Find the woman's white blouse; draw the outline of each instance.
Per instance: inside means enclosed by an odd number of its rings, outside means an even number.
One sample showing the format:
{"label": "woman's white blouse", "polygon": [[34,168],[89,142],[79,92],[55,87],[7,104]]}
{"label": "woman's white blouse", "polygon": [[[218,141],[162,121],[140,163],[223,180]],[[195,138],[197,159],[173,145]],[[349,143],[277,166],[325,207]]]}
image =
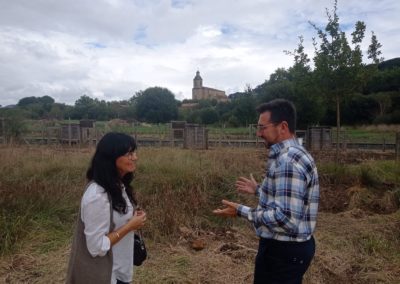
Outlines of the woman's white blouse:
{"label": "woman's white blouse", "polygon": [[[105,255],[111,246],[110,240],[107,236],[110,226],[110,205],[107,194],[101,186],[95,183],[89,185],[84,194],[81,203],[81,218],[85,227],[84,232],[89,253],[94,257],[100,257]],[[134,233],[131,231],[112,247],[113,257],[112,283],[116,283],[116,279],[126,282],[131,282],[133,274],[133,249]],[[133,217],[133,207],[124,189],[122,194],[128,205],[128,210],[127,214],[121,214],[114,210],[113,213],[113,220],[115,224],[115,230],[127,223]]]}

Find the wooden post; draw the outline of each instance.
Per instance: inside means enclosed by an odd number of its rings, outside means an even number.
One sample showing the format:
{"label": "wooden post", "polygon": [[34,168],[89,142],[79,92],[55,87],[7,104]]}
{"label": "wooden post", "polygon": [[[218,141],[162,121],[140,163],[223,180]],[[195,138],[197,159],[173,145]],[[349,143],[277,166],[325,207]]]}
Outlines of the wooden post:
{"label": "wooden post", "polygon": [[396,142],[395,146],[396,154],[396,161],[398,161],[399,163],[400,159],[400,132],[397,132],[396,135]]}
{"label": "wooden post", "polygon": [[324,128],[320,128],[319,131],[320,131],[319,135],[320,133],[319,137],[320,141],[319,142],[319,150],[323,150],[323,138],[324,140],[323,132]]}
{"label": "wooden post", "polygon": [[[97,139],[98,141],[97,136],[96,125],[96,121],[94,121],[93,124],[93,128],[94,140],[95,144],[94,145],[98,146],[97,145]],[[93,145],[93,138],[92,141],[91,146]]]}
{"label": "wooden post", "polygon": [[134,124],[134,137],[137,144],[138,146],[139,144],[138,145],[137,133],[137,128]]}
{"label": "wooden post", "polygon": [[45,128],[43,120],[41,123],[41,138],[39,143],[41,144],[43,143],[44,145],[46,141],[45,134]]}
{"label": "wooden post", "polygon": [[171,146],[174,147],[175,147],[175,136],[178,131],[178,130],[173,128],[172,122],[170,122],[169,126],[170,136],[169,134],[171,141]]}
{"label": "wooden post", "polygon": [[71,121],[69,118],[68,125],[68,143],[70,147],[72,143],[71,139],[72,139],[71,135],[72,137]]}
{"label": "wooden post", "polygon": [[205,134],[204,132],[205,142],[205,149],[209,150],[208,149],[208,130],[204,128]]}
{"label": "wooden post", "polygon": [[158,122],[157,126],[159,138],[159,146],[161,147],[162,146],[161,135],[160,125]]}
{"label": "wooden post", "polygon": [[222,141],[222,127],[219,131],[219,147],[221,147]]}
{"label": "wooden post", "polygon": [[194,148],[198,148],[198,139],[197,141],[198,136],[197,138],[198,132],[198,128],[196,125],[194,128]]}
{"label": "wooden post", "polygon": [[343,135],[344,139],[343,137],[343,143],[344,151],[348,150],[347,149],[347,141],[348,143],[347,139],[348,141],[347,133],[348,132],[344,131]]}
{"label": "wooden post", "polygon": [[5,138],[5,122],[4,118],[0,118],[0,135],[1,143],[4,144],[6,143]]}
{"label": "wooden post", "polygon": [[383,147],[382,151],[385,152],[386,148],[386,140],[384,136],[383,141]]}

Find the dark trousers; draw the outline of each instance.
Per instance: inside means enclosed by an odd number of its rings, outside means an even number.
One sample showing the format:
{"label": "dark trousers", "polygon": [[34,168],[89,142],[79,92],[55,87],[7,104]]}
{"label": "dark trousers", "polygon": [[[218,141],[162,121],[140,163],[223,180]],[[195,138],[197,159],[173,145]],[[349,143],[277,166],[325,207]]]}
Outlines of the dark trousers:
{"label": "dark trousers", "polygon": [[311,239],[305,242],[292,242],[280,241],[260,238],[258,251],[255,262],[254,284],[301,284],[304,273],[307,271],[315,252],[315,242],[313,236]]}

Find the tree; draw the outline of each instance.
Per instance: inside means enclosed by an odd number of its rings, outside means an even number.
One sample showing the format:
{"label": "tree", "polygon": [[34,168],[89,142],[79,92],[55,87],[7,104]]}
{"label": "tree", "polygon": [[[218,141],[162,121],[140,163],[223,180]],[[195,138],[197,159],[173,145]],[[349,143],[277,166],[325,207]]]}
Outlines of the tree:
{"label": "tree", "polygon": [[9,109],[4,113],[5,119],[5,129],[4,133],[5,135],[8,139],[10,143],[11,144],[12,144],[14,140],[19,140],[21,139],[23,134],[27,131],[27,126],[25,120],[26,110],[18,109]]}
{"label": "tree", "polygon": [[382,46],[383,45],[379,43],[376,36],[372,30],[371,44],[369,45],[368,52],[368,58],[372,60],[374,64],[378,65],[380,63],[385,59],[382,57],[378,57],[383,53],[379,50]]}
{"label": "tree", "polygon": [[54,103],[56,104],[53,104],[48,114],[48,117],[52,119],[56,119],[60,120],[64,118],[64,111],[66,107],[64,104]]}
{"label": "tree", "polygon": [[96,101],[90,97],[86,95],[82,95],[79,99],[75,101],[75,106],[72,118],[76,119],[87,118],[94,119],[93,114],[93,108],[95,107]]}
{"label": "tree", "polygon": [[251,95],[247,95],[249,96],[244,96],[237,99],[232,102],[233,108],[232,112],[233,116],[235,116],[240,125],[244,126],[248,126],[249,124],[256,123],[257,119],[257,115],[255,111],[256,107],[256,102],[255,98]]}
{"label": "tree", "polygon": [[311,125],[319,124],[326,112],[326,105],[323,97],[319,95],[314,81],[314,77],[310,65],[310,60],[305,52],[303,43],[304,39],[300,35],[298,47],[293,52],[285,51],[286,54],[294,57],[294,65],[288,69],[286,79],[290,81],[292,86],[292,98],[290,98],[296,106],[296,109],[299,114],[297,123],[298,127],[303,128],[303,129]]}
{"label": "tree", "polygon": [[30,97],[25,97],[19,100],[19,103],[18,101],[17,106],[22,107],[28,106],[28,105],[37,103],[38,102],[36,97],[32,96]]}
{"label": "tree", "polygon": [[[339,19],[337,12],[337,0],[335,0],[332,14],[326,9],[326,14],[328,18],[328,22],[324,30],[320,29],[314,24],[310,22],[316,31],[320,40],[319,48],[315,38],[313,39],[315,51],[314,61],[315,67],[314,73],[318,83],[320,91],[335,102],[336,106],[336,116],[337,134],[336,161],[338,160],[339,146],[339,136],[341,123],[340,120],[340,105],[345,96],[353,93],[360,89],[363,83],[365,67],[362,61],[362,53],[360,45],[363,42],[366,25],[361,21],[356,22],[354,32],[351,34],[353,47],[348,42],[345,32],[340,28]],[[376,49],[374,54],[378,55],[379,45],[375,43]]]}
{"label": "tree", "polygon": [[212,124],[218,122],[219,118],[217,111],[213,108],[211,107],[207,107],[209,108],[205,108],[200,111],[200,117],[203,124]]}
{"label": "tree", "polygon": [[53,98],[49,96],[37,97],[31,96],[33,97],[27,97],[23,98],[18,102],[17,106],[23,108],[29,112],[29,117],[35,119],[46,117],[48,117],[48,115],[51,110],[54,103],[55,102]]}
{"label": "tree", "polygon": [[290,79],[290,75],[287,69],[282,68],[278,68],[275,72],[270,75],[270,79],[261,85],[254,89],[254,91],[257,95],[258,103],[262,103],[278,98],[284,98],[290,100],[292,100],[294,96],[294,91],[293,84]]}
{"label": "tree", "polygon": [[379,106],[376,100],[372,96],[368,96],[358,93],[357,93],[348,97],[344,103],[342,109],[342,121],[348,125],[367,124],[371,123],[377,115],[379,111]]}
{"label": "tree", "polygon": [[386,114],[388,110],[391,106],[392,103],[391,96],[396,93],[394,92],[377,92],[379,93],[375,93],[371,94],[371,97],[378,103],[379,107],[379,115],[382,116]]}
{"label": "tree", "polygon": [[135,100],[136,113],[138,120],[154,123],[163,123],[168,122],[178,117],[178,109],[177,102],[172,92],[165,88],[157,87],[153,87],[147,89],[144,91],[137,94],[138,95]]}

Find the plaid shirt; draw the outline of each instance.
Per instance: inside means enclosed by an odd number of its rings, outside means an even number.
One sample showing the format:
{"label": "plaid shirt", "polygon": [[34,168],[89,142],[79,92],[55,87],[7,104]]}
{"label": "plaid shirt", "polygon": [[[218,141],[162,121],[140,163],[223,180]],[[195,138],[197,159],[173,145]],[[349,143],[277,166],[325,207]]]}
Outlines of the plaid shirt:
{"label": "plaid shirt", "polygon": [[262,184],[258,187],[256,193],[259,197],[259,203],[256,209],[241,205],[238,208],[237,212],[239,216],[246,218],[253,224],[259,237],[284,241],[296,241],[301,242],[310,239],[315,229],[319,198],[319,185],[317,169],[313,159],[307,151],[298,143],[296,139],[289,139],[273,145],[270,149],[267,165],[267,172]]}

